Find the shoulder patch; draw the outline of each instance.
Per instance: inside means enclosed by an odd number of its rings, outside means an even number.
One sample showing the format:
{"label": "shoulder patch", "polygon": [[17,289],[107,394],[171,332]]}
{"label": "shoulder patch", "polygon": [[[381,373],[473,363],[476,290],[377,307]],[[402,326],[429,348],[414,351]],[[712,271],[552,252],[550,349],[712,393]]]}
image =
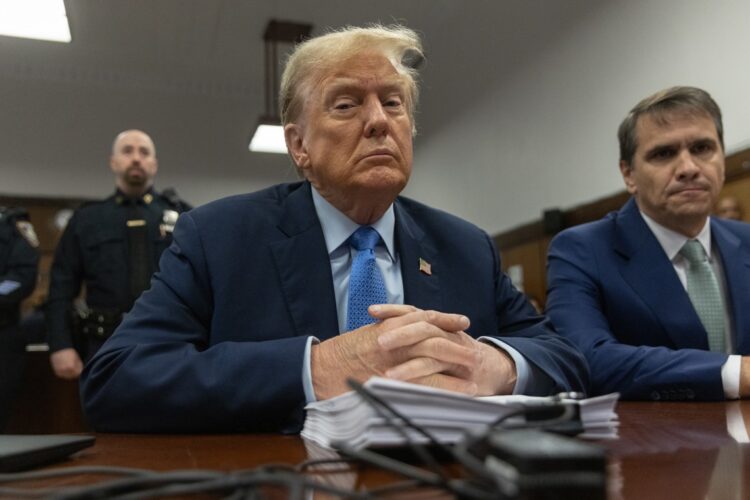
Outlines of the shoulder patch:
{"label": "shoulder patch", "polygon": [[20,220],[15,223],[16,227],[19,232],[30,245],[36,249],[39,245],[39,241],[32,224],[28,221]]}

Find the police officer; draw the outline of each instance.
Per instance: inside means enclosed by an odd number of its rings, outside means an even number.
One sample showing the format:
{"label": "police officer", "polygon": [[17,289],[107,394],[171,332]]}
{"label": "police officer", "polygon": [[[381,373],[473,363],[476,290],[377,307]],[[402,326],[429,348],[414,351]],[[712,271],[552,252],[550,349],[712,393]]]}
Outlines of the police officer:
{"label": "police officer", "polygon": [[[57,247],[51,272],[47,311],[47,332],[51,364],[56,376],[65,379],[76,379],[80,374],[84,360],[91,356],[114,330],[141,293],[150,286],[150,277],[157,268],[159,256],[171,244],[171,233],[179,213],[191,208],[172,191],[159,193],[152,188],[158,165],[154,144],[148,135],[138,130],[128,130],[119,134],[114,141],[110,165],[115,177],[116,192],[105,200],[85,204],[76,211],[67,226]],[[80,291],[85,283],[86,297],[85,304],[74,309],[73,304]]]}
{"label": "police officer", "polygon": [[38,259],[38,240],[25,210],[19,209],[8,209],[0,207],[0,432],[5,427],[12,406],[12,402],[22,379],[26,343],[18,326],[21,301],[32,293],[36,284]]}

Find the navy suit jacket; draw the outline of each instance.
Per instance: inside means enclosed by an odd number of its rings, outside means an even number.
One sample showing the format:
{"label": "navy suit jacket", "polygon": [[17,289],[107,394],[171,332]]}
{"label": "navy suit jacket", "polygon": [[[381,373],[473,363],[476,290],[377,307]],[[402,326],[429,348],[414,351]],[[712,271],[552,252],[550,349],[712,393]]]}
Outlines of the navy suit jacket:
{"label": "navy suit jacket", "polygon": [[[324,340],[339,334],[330,263],[308,182],[276,186],[253,194],[230,197],[180,215],[170,248],[164,253],[150,290],[144,293],[118,329],[85,368],[80,382],[86,415],[96,430],[146,432],[236,431],[240,430],[298,432],[302,425],[305,400],[302,379],[303,355],[308,335]],[[470,335],[500,335],[543,373],[545,391],[585,390],[588,376],[585,360],[570,343],[555,333],[548,319],[538,316],[500,270],[497,253],[488,235],[460,219],[400,197],[395,203],[397,250],[401,258],[405,301],[417,307],[465,314],[471,319]],[[431,276],[419,271],[419,258],[431,263]]]}
{"label": "navy suit jacket", "polygon": [[[685,399],[716,400],[725,399],[720,371],[728,355],[708,351],[707,334],[669,259],[641,215],[632,198],[620,211],[611,213],[601,220],[569,229],[559,234],[550,245],[548,263],[548,292],[547,313],[560,333],[575,342],[588,359],[591,372],[592,394],[619,391],[625,399]],[[711,218],[712,244],[720,255],[728,294],[727,300],[733,325],[735,352],[750,355],[750,224]]]}

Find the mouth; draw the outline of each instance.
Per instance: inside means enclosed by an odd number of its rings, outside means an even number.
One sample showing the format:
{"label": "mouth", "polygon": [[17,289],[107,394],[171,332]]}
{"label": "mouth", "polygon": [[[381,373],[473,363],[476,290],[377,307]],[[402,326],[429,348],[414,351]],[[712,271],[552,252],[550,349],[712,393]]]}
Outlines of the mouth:
{"label": "mouth", "polygon": [[709,191],[708,187],[695,185],[696,186],[686,186],[671,190],[670,195],[678,195],[685,194],[689,195],[693,194],[706,192]]}
{"label": "mouth", "polygon": [[369,152],[365,154],[361,157],[362,160],[369,159],[375,159],[384,157],[395,158],[394,154],[391,150],[384,148],[380,148]]}

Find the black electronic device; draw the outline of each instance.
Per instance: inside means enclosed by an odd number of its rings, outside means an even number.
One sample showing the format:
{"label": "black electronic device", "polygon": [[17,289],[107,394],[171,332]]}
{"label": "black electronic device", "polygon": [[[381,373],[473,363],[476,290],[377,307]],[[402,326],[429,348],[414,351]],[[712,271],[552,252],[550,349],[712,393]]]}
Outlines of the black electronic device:
{"label": "black electronic device", "polygon": [[96,437],[80,435],[0,435],[0,472],[12,472],[31,468],[64,459],[73,453],[82,449],[93,445]]}
{"label": "black electronic device", "polygon": [[602,447],[576,439],[534,429],[520,429],[512,430],[499,428],[491,430],[486,434],[468,440],[463,444],[461,452],[470,455],[483,464],[484,480],[493,481],[500,498],[527,500],[555,499],[560,500],[575,499],[606,500],[606,455]]}

